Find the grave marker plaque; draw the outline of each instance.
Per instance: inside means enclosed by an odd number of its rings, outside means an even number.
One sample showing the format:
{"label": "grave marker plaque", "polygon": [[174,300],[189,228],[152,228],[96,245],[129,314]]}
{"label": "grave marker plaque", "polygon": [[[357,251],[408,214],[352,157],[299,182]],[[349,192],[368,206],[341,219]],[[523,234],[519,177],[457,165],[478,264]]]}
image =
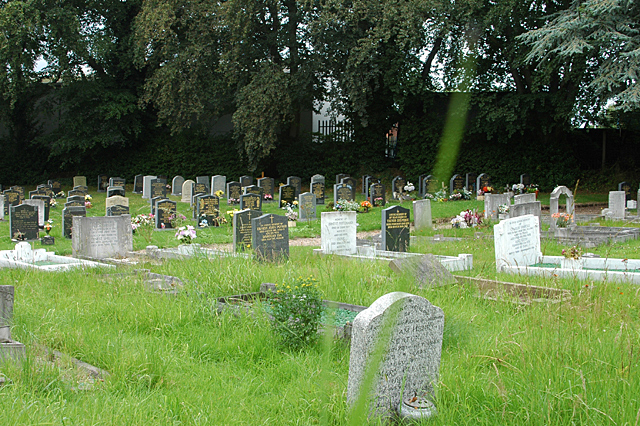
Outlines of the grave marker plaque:
{"label": "grave marker plaque", "polygon": [[73,179],[73,186],[87,186],[87,181],[85,176],[75,176]]}
{"label": "grave marker plaque", "polygon": [[252,220],[263,215],[262,211],[250,210],[243,210],[238,212],[234,212],[233,219],[233,247],[234,251],[243,251],[252,247]]}
{"label": "grave marker plaque", "polygon": [[129,199],[125,197],[116,195],[106,199],[106,216],[114,216],[126,214],[129,214]]}
{"label": "grave marker plaque", "polygon": [[110,186],[107,188],[107,192],[106,194],[107,198],[114,196],[118,196],[125,197],[125,191],[124,187],[120,186]]}
{"label": "grave marker plaque", "polygon": [[219,207],[219,197],[212,195],[206,195],[206,194],[197,198],[197,218],[199,227],[203,227],[204,223],[203,221],[206,221],[206,226],[213,226],[214,223],[220,212]]}
{"label": "grave marker plaque", "polygon": [[262,206],[262,197],[258,194],[250,193],[241,195],[240,200],[240,209],[242,210],[246,209],[255,210],[261,210]]}
{"label": "grave marker plaque", "polygon": [[87,217],[77,216],[72,218],[74,231],[72,235],[72,248],[74,257],[106,258],[117,257],[121,258],[126,257],[127,253],[133,250],[133,241],[132,234],[131,219],[129,215],[121,215],[123,216],[105,217]]}
{"label": "grave marker plaque", "polygon": [[415,230],[428,229],[432,229],[432,222],[431,203],[429,199],[419,200],[413,201],[414,221],[415,226]]}
{"label": "grave marker plaque", "polygon": [[111,177],[109,180],[109,186],[118,187],[122,187],[125,191],[126,179],[119,177]]}
{"label": "grave marker plaque", "polygon": [[[197,177],[196,178],[196,184],[195,182],[196,187],[195,192],[210,193],[209,180],[209,176],[199,176]],[[198,186],[199,184],[203,184],[205,186]]]}
{"label": "grave marker plaque", "polygon": [[383,250],[387,251],[408,252],[409,248],[410,234],[410,210],[400,206],[393,206],[382,211],[382,241],[381,246]]}
{"label": "grave marker plaque", "polygon": [[476,181],[476,185],[477,189],[482,189],[486,187],[491,187],[491,179],[489,175],[485,173],[482,173],[477,177]]}
{"label": "grave marker plaque", "polygon": [[325,190],[325,184],[322,182],[312,182],[311,185],[311,192],[315,195],[316,199],[316,204],[324,204]]}
{"label": "grave marker plaque", "polygon": [[263,189],[258,186],[254,185],[250,185],[250,186],[243,187],[243,193],[246,194],[256,194],[260,196],[260,198],[262,198],[264,194],[264,193]]}
{"label": "grave marker plaque", "polygon": [[[311,183],[320,182],[325,183],[325,178],[324,176],[319,174],[316,174],[311,177]],[[338,181],[337,183],[339,183]]]}
{"label": "grave marker plaque", "polygon": [[352,211],[335,211],[331,212],[321,212],[321,249],[324,254],[330,254],[351,255],[356,254],[357,250],[356,245],[356,212]]}
{"label": "grave marker plaque", "polygon": [[316,200],[315,195],[309,192],[306,192],[299,195],[299,206],[300,220],[316,220]]}
{"label": "grave marker plaque", "polygon": [[252,241],[256,257],[261,260],[279,260],[289,257],[289,245],[288,220],[285,216],[270,214],[266,214],[252,220]]}
{"label": "grave marker plaque", "polygon": [[504,220],[494,226],[494,241],[497,271],[500,272],[504,266],[521,266],[525,267],[538,263],[542,256],[540,248],[540,227],[538,218],[532,215],[526,215],[518,217]]}
{"label": "grave marker plaque", "polygon": [[36,206],[25,204],[14,206],[10,206],[10,213],[9,217],[10,223],[10,239],[16,239],[18,233],[24,234],[22,240],[34,240],[38,238],[39,231],[39,227],[38,223],[39,217],[38,207]]}
{"label": "grave marker plaque", "polygon": [[474,194],[476,194],[478,187],[477,189],[476,183],[477,175],[474,173],[467,173],[466,176],[465,184],[466,188]]}
{"label": "grave marker plaque", "polygon": [[341,183],[347,186],[351,191],[350,201],[351,200],[355,200],[356,194],[356,188],[357,180],[351,177],[347,177],[342,179],[340,183]]}
{"label": "grave marker plaque", "polygon": [[199,182],[196,182],[194,186],[194,193],[200,193],[205,194],[210,192],[207,184]]}
{"label": "grave marker plaque", "polygon": [[279,197],[280,207],[283,208],[288,204],[293,205],[293,203],[296,199],[295,187],[290,185],[281,185],[279,188]]}
{"label": "grave marker plaque", "polygon": [[240,197],[242,194],[242,187],[240,182],[228,182],[227,185],[227,200],[228,204],[240,204]]}
{"label": "grave marker plaque", "polygon": [[70,206],[64,208],[62,212],[62,222],[63,234],[64,238],[71,239],[72,233],[73,216],[81,216],[86,217],[86,208],[83,206]]}

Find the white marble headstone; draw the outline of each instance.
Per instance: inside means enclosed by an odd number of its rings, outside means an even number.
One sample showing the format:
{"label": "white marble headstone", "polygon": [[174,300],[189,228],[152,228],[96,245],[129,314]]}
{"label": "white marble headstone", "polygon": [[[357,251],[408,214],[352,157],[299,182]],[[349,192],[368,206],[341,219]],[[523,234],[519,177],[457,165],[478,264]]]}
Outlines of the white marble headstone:
{"label": "white marble headstone", "polygon": [[429,199],[413,201],[413,206],[414,220],[415,230],[428,229],[432,229],[432,221],[431,204]]}
{"label": "white marble headstone", "polygon": [[542,256],[540,245],[540,226],[538,218],[532,215],[527,215],[505,220],[494,226],[494,239],[496,263],[497,270],[501,271],[504,266],[528,266],[538,263]]}
{"label": "white marble headstone", "polygon": [[608,207],[610,211],[611,216],[609,217],[612,219],[624,219],[625,213],[625,204],[626,196],[624,191],[609,191],[609,200]]}
{"label": "white marble headstone", "polygon": [[151,189],[151,180],[155,179],[158,177],[156,176],[144,176],[143,179],[143,193],[142,198],[147,199],[151,198],[150,197]]}
{"label": "white marble headstone", "polygon": [[337,211],[333,212],[321,212],[321,249],[324,254],[338,254],[347,255],[356,254],[356,211],[350,211],[348,212]]}

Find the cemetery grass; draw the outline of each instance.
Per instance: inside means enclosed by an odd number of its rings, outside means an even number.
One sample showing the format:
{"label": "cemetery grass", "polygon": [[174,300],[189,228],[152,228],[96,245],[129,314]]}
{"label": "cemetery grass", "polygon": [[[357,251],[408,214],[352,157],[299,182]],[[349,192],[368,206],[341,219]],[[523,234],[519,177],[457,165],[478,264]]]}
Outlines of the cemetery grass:
{"label": "cemetery grass", "polygon": [[[98,270],[50,273],[26,270],[1,270],[2,283],[16,286],[13,338],[27,344],[29,356],[23,366],[1,365],[0,372],[9,382],[0,388],[0,410],[4,424],[292,424],[367,424],[367,420],[352,418],[345,402],[349,359],[349,344],[331,338],[297,353],[278,347],[266,317],[257,309],[248,314],[230,310],[217,311],[216,297],[257,291],[262,282],[289,282],[298,276],[315,276],[326,299],[368,306],[389,291],[405,291],[425,297],[445,312],[445,330],[436,403],[440,415],[426,424],[444,425],[457,424],[636,424],[640,407],[638,286],[623,284],[496,274],[492,239],[473,239],[474,229],[458,229],[445,232],[464,240],[435,243],[424,241],[412,245],[412,251],[450,255],[473,253],[475,269],[461,274],[570,290],[572,299],[563,303],[537,303],[527,306],[481,299],[472,286],[456,285],[419,290],[410,276],[393,274],[385,262],[356,262],[333,256],[311,256],[312,247],[292,247],[289,261],[268,265],[245,259],[193,259],[135,266],[182,278],[187,286],[177,297],[147,292],[142,283],[129,274],[105,279],[114,271]],[[38,344],[55,349],[111,372],[109,377],[86,390],[66,373],[34,356]],[[613,257],[640,258],[638,241],[588,250]],[[434,218],[451,216],[465,209],[465,202],[433,203]],[[198,231],[202,244],[211,230],[211,241],[232,241],[227,228]],[[357,216],[361,228],[379,226],[380,214],[375,210]],[[152,244],[175,246],[173,231],[154,232]],[[96,194],[90,215],[104,215],[104,199]],[[71,251],[70,242],[56,234],[56,252]],[[542,241],[544,254],[559,254],[562,246]],[[148,205],[131,195],[132,214]],[[136,235],[135,244],[139,250],[147,244]],[[8,224],[2,223],[3,234],[8,236]],[[183,202],[178,204],[179,211],[186,213]],[[319,231],[319,219],[310,225]],[[445,231],[421,232],[426,236]]]}

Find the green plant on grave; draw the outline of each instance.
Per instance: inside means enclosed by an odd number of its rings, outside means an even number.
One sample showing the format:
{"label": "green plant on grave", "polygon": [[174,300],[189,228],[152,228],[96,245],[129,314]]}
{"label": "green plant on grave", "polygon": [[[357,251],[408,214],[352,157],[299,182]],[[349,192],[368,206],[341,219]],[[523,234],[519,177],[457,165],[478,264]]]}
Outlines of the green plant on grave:
{"label": "green plant on grave", "polygon": [[152,241],[151,240],[155,226],[155,216],[152,214],[141,214],[131,219],[132,231],[142,236],[148,244]]}
{"label": "green plant on grave", "polygon": [[271,294],[270,299],[273,331],[281,344],[292,349],[297,350],[317,341],[321,316],[324,309],[320,292],[316,285],[316,280],[311,277],[305,278],[300,277],[290,284],[276,284],[276,291]]}
{"label": "green plant on grave", "polygon": [[572,248],[562,250],[562,254],[565,258],[578,260],[581,258],[583,253],[581,248],[576,245],[575,245],[571,247]]}

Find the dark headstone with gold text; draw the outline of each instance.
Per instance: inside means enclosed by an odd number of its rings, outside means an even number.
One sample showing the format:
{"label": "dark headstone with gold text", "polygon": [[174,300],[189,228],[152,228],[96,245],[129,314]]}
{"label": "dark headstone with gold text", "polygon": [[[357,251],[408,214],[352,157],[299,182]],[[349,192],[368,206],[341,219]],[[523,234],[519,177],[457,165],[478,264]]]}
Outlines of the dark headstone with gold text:
{"label": "dark headstone with gold text", "polygon": [[393,206],[382,211],[382,239],[381,248],[386,251],[409,252],[410,232],[410,210],[400,206]]}
{"label": "dark headstone with gold text", "polygon": [[270,214],[266,214],[252,220],[252,242],[256,257],[260,260],[269,260],[271,261],[289,258],[289,243],[288,220],[285,216]]}

